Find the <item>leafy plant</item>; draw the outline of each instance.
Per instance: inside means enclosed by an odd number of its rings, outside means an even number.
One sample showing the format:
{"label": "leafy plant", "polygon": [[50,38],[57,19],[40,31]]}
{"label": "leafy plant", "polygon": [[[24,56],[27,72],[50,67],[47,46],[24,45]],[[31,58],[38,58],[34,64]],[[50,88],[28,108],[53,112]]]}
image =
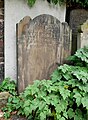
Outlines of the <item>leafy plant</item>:
{"label": "leafy plant", "polygon": [[85,46],[85,47],[78,50],[77,51],[74,55],[67,58],[67,60],[71,61],[72,63],[73,61],[73,65],[84,66],[84,67],[88,67],[88,46]]}
{"label": "leafy plant", "polygon": [[33,85],[29,85],[25,90],[25,91],[18,96],[13,96],[8,99],[8,101],[7,106],[2,110],[5,112],[5,116],[6,118],[9,117],[11,112],[14,111],[18,111],[18,115],[19,114],[26,116],[28,119],[29,120],[87,120],[88,112],[88,56],[87,51],[88,53],[88,47],[84,47],[76,52],[76,54],[69,58],[72,60],[72,65],[69,65],[65,64],[60,66],[53,72],[51,76],[51,80],[40,80],[42,81],[36,80]]}
{"label": "leafy plant", "polygon": [[15,81],[11,80],[11,78],[7,78],[4,80],[3,81],[0,85],[0,92],[7,91],[11,94],[14,95],[16,95],[16,85]]}
{"label": "leafy plant", "polygon": [[[67,4],[70,3],[76,3],[84,7],[88,7],[88,0],[83,0],[85,1],[81,0],[47,0],[47,2],[55,4],[55,5],[59,3],[61,5],[65,3]],[[27,0],[28,5],[31,7],[35,4],[36,0]]]}

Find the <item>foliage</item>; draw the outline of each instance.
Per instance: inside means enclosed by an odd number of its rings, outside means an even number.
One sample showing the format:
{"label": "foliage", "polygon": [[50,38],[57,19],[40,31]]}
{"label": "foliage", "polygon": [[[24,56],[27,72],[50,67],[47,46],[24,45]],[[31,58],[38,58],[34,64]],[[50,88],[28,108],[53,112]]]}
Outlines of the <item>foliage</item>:
{"label": "foliage", "polygon": [[15,81],[14,81],[9,78],[7,78],[4,80],[3,81],[0,85],[0,92],[7,91],[12,95],[16,95],[17,94],[16,91],[16,85]]}
{"label": "foliage", "polygon": [[73,62],[74,66],[75,65],[81,66],[88,67],[88,46],[85,46],[85,47],[78,50],[77,51],[74,55],[69,57],[68,60],[71,60],[69,61]]}
{"label": "foliage", "polygon": [[84,47],[76,52],[76,54],[69,58],[71,60],[73,65],[69,65],[65,64],[60,66],[53,72],[51,76],[51,80],[40,80],[42,81],[36,80],[33,85],[29,85],[25,90],[25,91],[18,96],[15,96],[9,97],[7,105],[3,110],[5,112],[5,116],[6,118],[9,117],[10,113],[13,111],[18,111],[18,115],[19,114],[26,116],[28,119],[29,120],[64,120],[87,120],[88,110],[88,47]]}
{"label": "foliage", "polygon": [[[82,5],[80,6],[88,7],[88,0],[83,0],[85,1],[81,0],[46,0],[50,3],[56,4],[55,5],[59,3],[61,5],[65,3],[68,3],[66,4],[71,3],[76,3]],[[35,4],[36,0],[27,0],[28,5],[31,7]]]}

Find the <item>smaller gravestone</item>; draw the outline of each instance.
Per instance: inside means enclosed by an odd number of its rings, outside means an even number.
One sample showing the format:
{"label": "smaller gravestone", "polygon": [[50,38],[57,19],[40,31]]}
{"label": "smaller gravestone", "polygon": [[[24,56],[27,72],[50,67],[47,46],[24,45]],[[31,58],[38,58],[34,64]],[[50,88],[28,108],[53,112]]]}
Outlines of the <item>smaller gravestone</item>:
{"label": "smaller gravestone", "polygon": [[79,48],[83,48],[84,46],[88,45],[88,21],[87,19],[85,23],[82,24],[84,25],[81,25],[81,29],[82,33],[79,33],[78,35],[78,39],[77,42],[78,40],[77,44],[78,48],[77,46],[78,50]]}
{"label": "smaller gravestone", "polygon": [[77,35],[81,24],[82,25],[88,18],[88,10],[82,9],[74,9],[70,11],[70,14],[69,25],[72,30],[72,54],[74,54],[77,48],[77,41],[78,43],[77,39]]}
{"label": "smaller gravestone", "polygon": [[72,37],[72,31],[68,25],[68,23],[64,22],[62,24],[62,34],[63,32],[62,39],[62,43],[63,43],[62,47],[63,45],[62,50],[62,57],[61,55],[62,59],[61,62],[64,63],[65,62],[67,57],[71,55],[71,51]]}

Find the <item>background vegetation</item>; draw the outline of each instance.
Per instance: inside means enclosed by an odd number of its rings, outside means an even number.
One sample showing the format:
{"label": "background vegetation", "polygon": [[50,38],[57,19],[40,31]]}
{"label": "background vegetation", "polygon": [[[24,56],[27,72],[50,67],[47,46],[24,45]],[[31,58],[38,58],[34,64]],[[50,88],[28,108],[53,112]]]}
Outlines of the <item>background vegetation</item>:
{"label": "background vegetation", "polygon": [[[72,3],[77,4],[78,4],[83,7],[88,7],[88,0],[46,0],[50,3],[56,4],[55,5],[59,3],[60,5],[65,3],[68,4],[74,4]],[[28,5],[31,7],[35,4],[36,0],[27,0]]]}

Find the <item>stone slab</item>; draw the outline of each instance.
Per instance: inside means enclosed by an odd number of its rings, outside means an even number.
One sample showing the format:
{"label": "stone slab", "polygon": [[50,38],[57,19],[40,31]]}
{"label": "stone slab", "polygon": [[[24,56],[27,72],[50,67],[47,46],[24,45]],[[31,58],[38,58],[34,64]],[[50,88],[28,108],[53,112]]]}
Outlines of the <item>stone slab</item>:
{"label": "stone slab", "polygon": [[[57,64],[63,63],[64,59],[71,54],[71,43],[70,34],[70,30],[69,26],[65,23],[62,24],[58,19],[50,15],[44,14],[43,14],[34,18],[33,20],[29,18],[29,20],[26,25],[26,27],[22,27],[24,26],[24,19],[20,21],[21,22],[17,24],[17,45],[18,57],[17,55],[18,61],[18,91],[21,92],[25,89],[24,88],[30,84],[33,84],[33,81],[37,79],[40,80],[45,79],[49,79],[49,77],[50,75],[57,66]],[[25,19],[27,19],[26,17]],[[20,29],[21,28],[23,29]]]}

